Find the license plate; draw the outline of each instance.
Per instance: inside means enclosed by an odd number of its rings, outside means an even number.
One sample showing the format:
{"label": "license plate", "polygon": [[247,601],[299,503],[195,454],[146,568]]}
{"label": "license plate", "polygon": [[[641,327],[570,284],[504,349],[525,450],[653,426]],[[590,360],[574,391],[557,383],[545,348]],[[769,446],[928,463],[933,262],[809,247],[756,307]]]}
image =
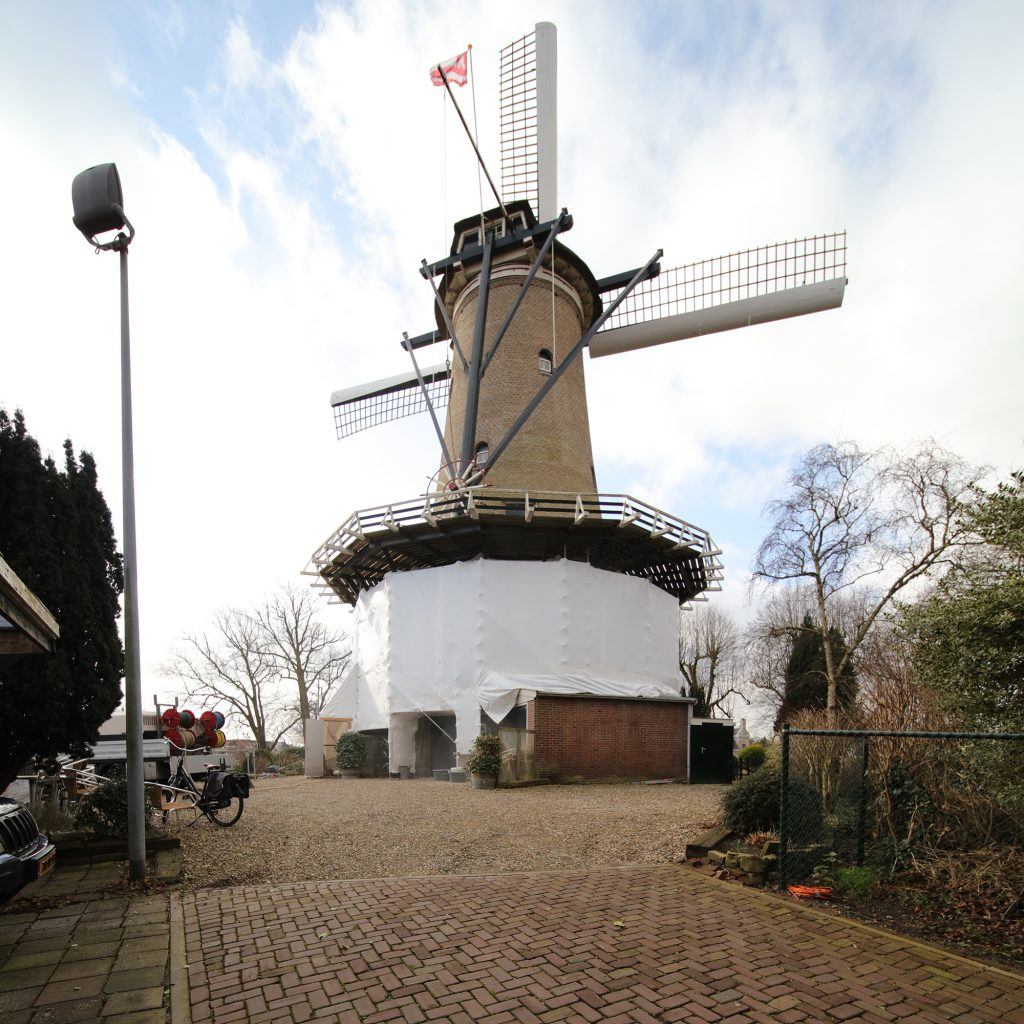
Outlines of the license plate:
{"label": "license plate", "polygon": [[54,868],[56,860],[56,851],[52,849],[39,863],[37,877],[40,878],[47,874]]}

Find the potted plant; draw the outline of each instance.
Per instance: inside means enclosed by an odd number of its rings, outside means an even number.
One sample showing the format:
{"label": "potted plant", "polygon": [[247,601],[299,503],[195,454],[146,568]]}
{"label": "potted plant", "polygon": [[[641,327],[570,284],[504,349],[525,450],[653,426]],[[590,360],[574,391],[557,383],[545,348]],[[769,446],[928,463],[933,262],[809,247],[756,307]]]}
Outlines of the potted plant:
{"label": "potted plant", "polygon": [[502,762],[500,741],[497,735],[484,733],[478,736],[474,742],[471,752],[465,764],[471,774],[471,784],[473,789],[495,789]]}
{"label": "potted plant", "polygon": [[337,765],[341,778],[356,778],[360,777],[365,766],[367,757],[365,739],[359,732],[349,731],[342,734],[336,744]]}

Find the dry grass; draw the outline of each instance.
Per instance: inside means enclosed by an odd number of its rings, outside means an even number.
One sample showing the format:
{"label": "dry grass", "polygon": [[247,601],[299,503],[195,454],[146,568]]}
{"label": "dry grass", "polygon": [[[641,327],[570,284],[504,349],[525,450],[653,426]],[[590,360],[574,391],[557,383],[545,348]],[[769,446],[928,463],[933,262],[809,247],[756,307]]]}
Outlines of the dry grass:
{"label": "dry grass", "polygon": [[187,829],[183,815],[175,829],[182,837],[187,884],[198,887],[243,882],[275,882],[440,874],[463,874],[574,868],[635,862],[656,862],[682,855],[685,844],[718,818],[723,786],[605,785],[551,786],[511,790],[475,791],[465,785],[427,781],[359,780],[284,778],[258,781],[239,823],[223,830],[204,820]]}

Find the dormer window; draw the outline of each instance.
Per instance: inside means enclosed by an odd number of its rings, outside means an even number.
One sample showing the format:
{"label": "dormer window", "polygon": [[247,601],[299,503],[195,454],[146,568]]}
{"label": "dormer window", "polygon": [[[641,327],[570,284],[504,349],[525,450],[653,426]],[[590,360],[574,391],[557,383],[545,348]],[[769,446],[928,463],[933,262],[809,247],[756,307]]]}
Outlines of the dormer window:
{"label": "dormer window", "polygon": [[547,349],[540,349],[538,356],[538,366],[539,370],[542,374],[549,375],[552,373],[553,365],[552,352]]}
{"label": "dormer window", "polygon": [[[514,235],[526,230],[527,226],[526,214],[522,211],[517,211],[509,214],[507,225],[504,219],[500,217],[486,221],[484,226],[486,231],[491,234],[495,240],[503,238],[508,234]],[[482,229],[478,226],[461,232],[455,252],[461,252],[481,246],[483,242]]]}

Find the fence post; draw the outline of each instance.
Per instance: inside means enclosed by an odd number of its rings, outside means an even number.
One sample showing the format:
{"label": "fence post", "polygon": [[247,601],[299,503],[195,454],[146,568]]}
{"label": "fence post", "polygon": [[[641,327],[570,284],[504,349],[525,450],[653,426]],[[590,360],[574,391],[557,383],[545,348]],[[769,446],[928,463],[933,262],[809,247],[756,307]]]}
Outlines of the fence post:
{"label": "fence post", "polygon": [[778,886],[780,892],[785,892],[787,883],[788,810],[788,785],[790,744],[789,723],[784,723],[782,727],[781,754],[780,787],[779,807],[780,811],[779,825]]}
{"label": "fence post", "polygon": [[862,757],[859,796],[858,823],[857,850],[857,866],[862,868],[864,860],[866,817],[867,795],[867,777],[869,753],[869,738],[865,735],[862,740]]}

